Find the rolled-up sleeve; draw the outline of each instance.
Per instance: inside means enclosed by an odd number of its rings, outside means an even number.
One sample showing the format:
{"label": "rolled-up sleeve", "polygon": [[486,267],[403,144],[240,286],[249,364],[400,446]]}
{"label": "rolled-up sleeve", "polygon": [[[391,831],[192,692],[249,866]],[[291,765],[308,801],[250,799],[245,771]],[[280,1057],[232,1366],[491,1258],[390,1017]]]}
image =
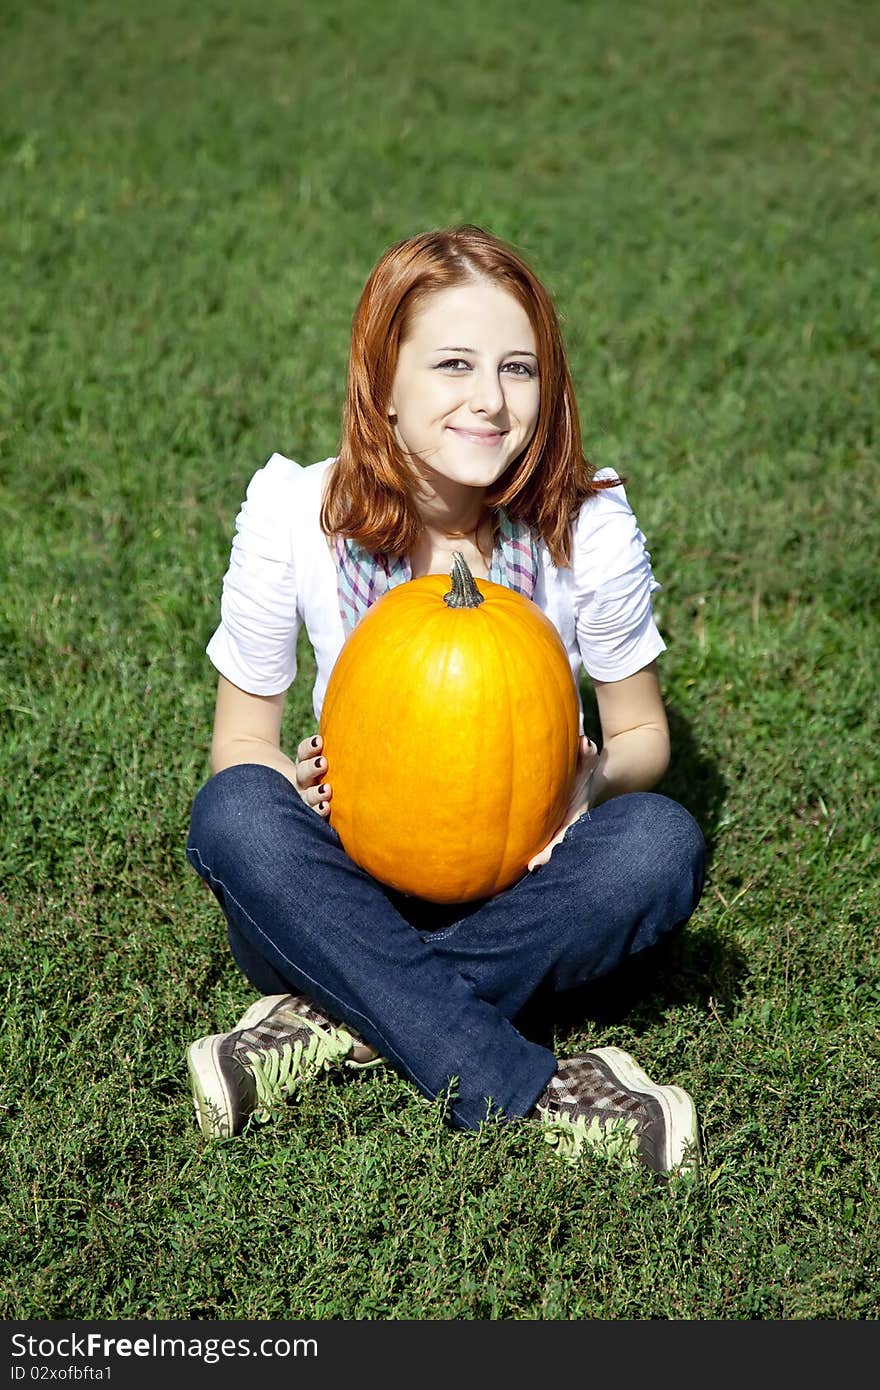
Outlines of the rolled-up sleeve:
{"label": "rolled-up sleeve", "polygon": [[294,462],[275,455],[253,477],[238,515],[229,564],[222,586],[221,621],[205,650],[217,670],[233,684],[251,694],[272,695],[287,691],[297,674],[296,651],[300,622],[291,530],[296,502],[296,487],[301,470]]}
{"label": "rolled-up sleeve", "polygon": [[622,485],[598,492],[584,504],[575,527],[573,565],[576,633],[581,659],[589,676],[603,682],[625,679],[650,663],[666,647],[653,618],[652,594],[661,587],[654,578],[646,542],[627,499]]}

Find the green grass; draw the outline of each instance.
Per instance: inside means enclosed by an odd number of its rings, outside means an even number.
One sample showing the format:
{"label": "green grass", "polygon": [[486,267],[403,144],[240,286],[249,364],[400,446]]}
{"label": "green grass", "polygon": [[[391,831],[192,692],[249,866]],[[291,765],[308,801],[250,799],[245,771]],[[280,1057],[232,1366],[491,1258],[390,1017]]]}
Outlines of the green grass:
{"label": "green grass", "polygon": [[[0,575],[1,1049],[0,1314],[6,1318],[875,1319],[878,1313],[878,942],[878,389],[877,84],[880,77],[880,10],[856,0],[596,3],[393,5],[85,3],[72,8],[41,0],[3,8],[0,104]],[[564,1053],[609,1042],[632,1050],[650,1074],[686,1085],[699,1103],[705,1153],[704,1182],[667,1192],[600,1162],[570,1172],[525,1124],[456,1135],[407,1084],[387,1072],[317,1087],[272,1126],[208,1147],[193,1126],[183,1056],[191,1038],[230,1024],[253,996],[229,959],[218,909],[182,856],[190,801],[204,775],[215,679],[206,658],[236,511],[248,479],[275,448],[307,463],[335,450],[351,313],[369,268],[392,239],[464,218],[516,241],[551,286],[563,315],[590,457],[623,470],[663,587],[656,608],[670,648],[661,664],[676,746],[666,788],[698,814],[713,848],[706,895],[688,930],[662,956],[528,1024]],[[284,731],[290,745],[310,727],[310,654],[305,648]]]}

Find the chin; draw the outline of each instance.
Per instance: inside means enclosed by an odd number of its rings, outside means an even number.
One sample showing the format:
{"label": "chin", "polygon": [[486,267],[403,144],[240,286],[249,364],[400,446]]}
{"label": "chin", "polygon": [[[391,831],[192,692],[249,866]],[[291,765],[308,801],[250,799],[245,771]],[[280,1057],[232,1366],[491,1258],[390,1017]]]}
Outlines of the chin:
{"label": "chin", "polygon": [[504,456],[494,455],[486,458],[484,449],[481,457],[458,457],[448,462],[437,460],[434,466],[437,472],[454,481],[471,486],[487,487],[495,483],[510,466],[511,460],[505,451]]}
{"label": "chin", "polygon": [[476,467],[472,469],[455,469],[444,475],[452,481],[468,487],[488,489],[494,485],[505,469],[480,469]]}

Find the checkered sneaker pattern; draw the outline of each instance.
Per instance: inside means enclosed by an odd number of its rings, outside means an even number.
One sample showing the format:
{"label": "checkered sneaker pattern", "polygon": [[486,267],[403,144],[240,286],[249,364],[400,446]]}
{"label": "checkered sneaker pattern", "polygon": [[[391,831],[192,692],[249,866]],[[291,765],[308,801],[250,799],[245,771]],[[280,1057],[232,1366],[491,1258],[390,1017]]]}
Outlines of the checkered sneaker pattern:
{"label": "checkered sneaker pattern", "polygon": [[[369,553],[351,539],[337,536],[334,545],[337,568],[337,590],[340,613],[346,635],[352,631],[368,608],[390,589],[413,578],[409,558]],[[538,568],[538,551],[534,536],[527,524],[511,521],[502,507],[496,514],[496,539],[489,572],[490,581],[521,593],[532,599],[537,582]]]}
{"label": "checkered sneaker pattern", "polygon": [[231,1033],[202,1037],[190,1046],[187,1056],[197,1122],[206,1138],[223,1138],[238,1133],[250,1116],[262,1123],[269,1120],[274,1110],[319,1073],[343,1066],[359,1069],[380,1064],[380,1059],[356,1061],[355,1054],[366,1050],[358,1034],[326,1016],[304,996],[276,995],[263,997],[250,1007]]}
{"label": "checkered sneaker pattern", "polygon": [[613,1047],[601,1048],[572,1059],[560,1061],[557,1070],[534,1109],[546,1128],[545,1139],[569,1163],[577,1163],[585,1149],[601,1152],[631,1167],[640,1162],[655,1173],[696,1172],[698,1165],[698,1137],[696,1112],[690,1096],[679,1087],[655,1085],[625,1051]]}

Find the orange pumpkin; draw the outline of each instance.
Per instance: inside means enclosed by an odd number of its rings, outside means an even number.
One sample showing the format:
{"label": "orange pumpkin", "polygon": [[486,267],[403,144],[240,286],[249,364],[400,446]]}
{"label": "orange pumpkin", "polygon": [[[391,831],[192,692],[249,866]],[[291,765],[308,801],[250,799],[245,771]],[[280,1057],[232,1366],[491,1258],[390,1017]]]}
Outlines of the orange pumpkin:
{"label": "orange pumpkin", "polygon": [[407,894],[438,902],[460,902],[491,896],[519,879],[529,859],[553,837],[569,804],[577,760],[579,701],[568,657],[555,627],[534,603],[510,589],[472,577],[461,554],[454,555],[452,591],[445,575],[431,575],[394,587],[367,611],[344,645],[328,683],[320,723],[332,784],[331,821],[350,857],[380,881]]}

